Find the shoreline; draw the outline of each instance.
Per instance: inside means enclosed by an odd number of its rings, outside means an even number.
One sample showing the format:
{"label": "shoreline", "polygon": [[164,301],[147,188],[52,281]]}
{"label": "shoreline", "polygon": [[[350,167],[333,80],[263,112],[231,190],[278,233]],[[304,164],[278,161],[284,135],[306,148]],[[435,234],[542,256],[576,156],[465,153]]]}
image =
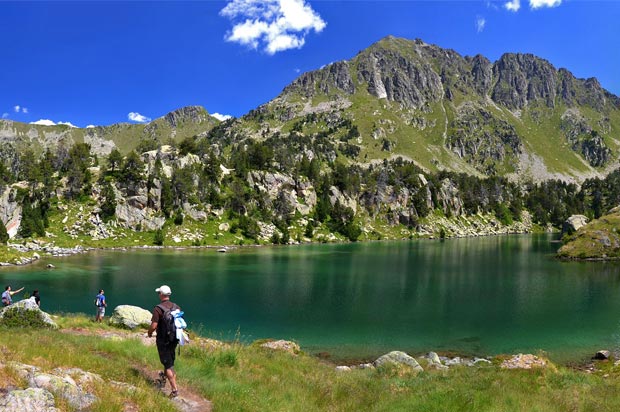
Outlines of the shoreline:
{"label": "shoreline", "polygon": [[[52,246],[37,239],[22,244],[14,243],[7,243],[6,247],[11,248],[21,253],[34,253],[30,258],[22,256],[20,262],[16,263],[6,262],[0,262],[0,271],[4,267],[18,267],[28,265],[47,258],[66,257],[97,251],[121,251],[144,250],[177,250],[224,249],[228,252],[237,249],[242,249],[268,247],[285,247],[318,244],[339,244],[385,242],[396,242],[417,240],[442,241],[458,239],[517,235],[552,234],[557,232],[538,231],[520,232],[510,231],[499,233],[479,233],[474,235],[450,236],[443,238],[423,235],[411,238],[391,239],[370,239],[353,242],[344,240],[331,242],[323,242],[317,241],[290,243],[285,245],[274,244],[212,245],[137,245],[102,247],[98,247],[77,245],[73,247],[66,247]],[[585,259],[569,259],[562,260],[581,261]],[[42,257],[39,252],[46,253]],[[556,258],[562,259],[556,254]],[[558,242],[558,239],[551,242]],[[610,259],[600,259],[605,261]]]}

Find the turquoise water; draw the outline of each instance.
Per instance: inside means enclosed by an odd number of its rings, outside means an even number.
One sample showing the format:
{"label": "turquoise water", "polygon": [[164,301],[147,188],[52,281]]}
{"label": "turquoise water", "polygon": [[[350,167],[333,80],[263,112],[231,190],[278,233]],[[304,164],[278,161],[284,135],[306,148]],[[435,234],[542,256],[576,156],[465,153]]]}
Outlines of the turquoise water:
{"label": "turquoise water", "polygon": [[[43,309],[50,312],[94,312],[93,299],[99,287],[106,290],[110,310],[118,304],[131,304],[151,309],[157,302],[156,287],[166,283],[173,288],[172,299],[184,308],[188,323],[203,334],[220,339],[240,338],[245,341],[263,338],[295,339],[309,353],[327,352],[338,358],[370,358],[389,350],[403,350],[416,354],[431,350],[481,355],[545,351],[553,358],[560,360],[580,359],[601,348],[616,349],[620,341],[620,264],[616,262],[561,262],[552,257],[559,245],[549,235],[526,235],[459,239],[442,242],[425,240],[237,249],[225,254],[208,249],[178,251],[162,250],[120,252],[97,252],[65,258],[50,259],[24,268],[3,268],[0,272],[0,284],[40,290]],[[57,267],[53,270],[44,269],[49,262]]]}

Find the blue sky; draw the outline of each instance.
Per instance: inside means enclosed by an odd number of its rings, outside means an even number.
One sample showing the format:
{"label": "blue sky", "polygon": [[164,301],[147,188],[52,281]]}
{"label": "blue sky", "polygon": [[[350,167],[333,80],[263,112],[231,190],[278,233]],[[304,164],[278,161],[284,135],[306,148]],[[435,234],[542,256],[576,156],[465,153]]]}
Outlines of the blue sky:
{"label": "blue sky", "polygon": [[332,62],[351,58],[359,51],[388,35],[413,39],[418,38],[465,55],[482,54],[494,62],[505,52],[532,53],[548,60],[557,68],[564,67],[580,78],[597,77],[606,90],[620,96],[620,1],[560,0],[371,1],[291,0],[249,0],[174,2],[101,2],[91,1],[59,2],[8,2],[0,0],[0,117],[22,122],[67,122],[80,127],[127,122],[145,122],[187,105],[202,105],[212,114],[240,116],[277,96],[283,88],[303,72],[313,70]]}

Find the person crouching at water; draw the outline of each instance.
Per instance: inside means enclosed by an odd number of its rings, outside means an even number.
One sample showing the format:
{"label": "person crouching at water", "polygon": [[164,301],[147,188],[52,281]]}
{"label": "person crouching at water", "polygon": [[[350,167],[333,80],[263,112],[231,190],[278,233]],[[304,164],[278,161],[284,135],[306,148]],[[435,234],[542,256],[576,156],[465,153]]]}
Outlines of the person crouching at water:
{"label": "person crouching at water", "polygon": [[12,295],[13,295],[20,292],[25,288],[23,287],[15,291],[12,291],[10,285],[5,286],[5,290],[2,294],[2,302],[4,306],[8,306],[13,303],[12,302]]}

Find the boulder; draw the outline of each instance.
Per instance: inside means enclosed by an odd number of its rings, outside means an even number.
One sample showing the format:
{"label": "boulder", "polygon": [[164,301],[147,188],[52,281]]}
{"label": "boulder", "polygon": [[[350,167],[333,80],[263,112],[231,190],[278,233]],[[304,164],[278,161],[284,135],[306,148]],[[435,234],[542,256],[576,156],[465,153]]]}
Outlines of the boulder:
{"label": "boulder", "polygon": [[259,346],[270,349],[275,350],[279,350],[288,352],[292,354],[297,354],[301,351],[300,346],[296,343],[291,341],[281,340],[271,341],[264,343]]}
{"label": "boulder", "polygon": [[8,326],[24,326],[58,328],[58,325],[51,319],[50,315],[40,309],[36,303],[34,297],[30,297],[30,298],[19,301],[7,307],[0,309],[0,324]]}
{"label": "boulder", "polygon": [[383,355],[376,360],[374,362],[375,367],[390,366],[403,366],[412,368],[415,371],[423,371],[423,369],[415,359],[409,355],[404,352],[400,351],[393,351],[389,353],[384,355]]}
{"label": "boulder", "polygon": [[0,409],[4,412],[20,412],[27,411],[50,412],[57,412],[60,410],[55,407],[55,401],[53,395],[47,390],[39,388],[28,388],[24,390],[14,390],[8,393],[7,395],[0,398]]}
{"label": "boulder", "polygon": [[114,325],[125,327],[130,329],[134,329],[140,326],[148,326],[151,322],[152,313],[140,307],[129,305],[119,305],[114,310],[109,322]]}
{"label": "boulder", "polygon": [[562,234],[571,234],[575,232],[588,223],[588,218],[583,215],[572,215],[563,223],[562,228]]}
{"label": "boulder", "polygon": [[94,395],[86,392],[76,384],[76,383],[71,377],[67,376],[62,377],[45,373],[35,373],[29,384],[33,387],[44,389],[66,400],[71,407],[78,411],[87,410],[97,399]]}
{"label": "boulder", "polygon": [[433,352],[429,352],[426,357],[428,361],[428,366],[433,368],[440,369],[448,369],[448,366],[442,364],[442,363],[437,353]]}
{"label": "boulder", "polygon": [[593,359],[598,360],[606,360],[610,358],[611,354],[609,350],[600,350],[598,351],[597,351],[593,358]]}

